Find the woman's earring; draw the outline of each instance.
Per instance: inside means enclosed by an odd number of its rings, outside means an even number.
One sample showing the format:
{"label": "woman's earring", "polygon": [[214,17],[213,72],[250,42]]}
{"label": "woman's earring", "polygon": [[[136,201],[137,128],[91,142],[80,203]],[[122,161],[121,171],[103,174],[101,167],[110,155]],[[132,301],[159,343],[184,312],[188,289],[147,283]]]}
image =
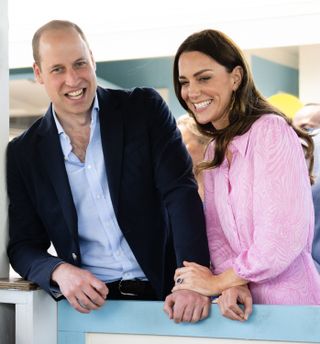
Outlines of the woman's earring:
{"label": "woman's earring", "polygon": [[232,97],[231,98],[229,112],[231,112],[234,106],[235,100],[235,91],[232,92]]}

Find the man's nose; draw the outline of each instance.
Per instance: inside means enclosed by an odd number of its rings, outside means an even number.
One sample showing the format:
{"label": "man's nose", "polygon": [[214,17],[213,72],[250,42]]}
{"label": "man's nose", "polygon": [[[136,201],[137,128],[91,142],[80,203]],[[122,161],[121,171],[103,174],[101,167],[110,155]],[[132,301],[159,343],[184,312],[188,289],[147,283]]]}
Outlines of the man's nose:
{"label": "man's nose", "polygon": [[69,86],[76,86],[78,83],[79,77],[77,71],[76,71],[73,69],[69,69],[66,74],[66,78],[65,83]]}

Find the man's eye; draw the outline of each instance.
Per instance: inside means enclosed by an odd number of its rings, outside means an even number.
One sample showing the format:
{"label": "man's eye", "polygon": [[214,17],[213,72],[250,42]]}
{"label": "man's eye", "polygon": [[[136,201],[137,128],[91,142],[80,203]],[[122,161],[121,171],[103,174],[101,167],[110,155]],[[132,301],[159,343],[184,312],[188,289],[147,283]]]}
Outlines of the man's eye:
{"label": "man's eye", "polygon": [[60,73],[62,70],[62,68],[58,67],[60,68],[56,68],[52,69],[52,71],[50,72],[55,73]]}
{"label": "man's eye", "polygon": [[87,63],[84,61],[80,61],[82,62],[79,62],[75,65],[78,67],[82,67],[86,65]]}

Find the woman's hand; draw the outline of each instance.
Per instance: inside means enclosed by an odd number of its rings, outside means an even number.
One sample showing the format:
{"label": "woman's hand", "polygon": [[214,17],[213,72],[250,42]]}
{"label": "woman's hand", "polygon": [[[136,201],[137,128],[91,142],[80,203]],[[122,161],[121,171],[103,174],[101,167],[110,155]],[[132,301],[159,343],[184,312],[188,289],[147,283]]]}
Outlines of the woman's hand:
{"label": "woman's hand", "polygon": [[187,262],[183,262],[184,267],[177,269],[174,278],[176,283],[172,291],[174,291],[186,289],[194,291],[206,296],[218,295],[221,291],[219,288],[218,283],[219,277],[213,275],[210,269],[204,266],[191,262]]}
{"label": "woman's hand", "polygon": [[[239,286],[227,289],[228,290],[223,291],[217,302],[219,306],[221,314],[226,317],[232,320],[244,321],[247,320],[252,312],[252,297],[249,289],[247,285],[242,285],[244,286]],[[239,303],[243,305],[243,307],[239,307]]]}
{"label": "woman's hand", "polygon": [[192,262],[188,262],[184,261],[183,263],[184,267],[177,269],[174,278],[176,283],[172,291],[186,289],[195,291],[203,295],[208,296],[220,295],[223,291],[232,287],[244,285],[248,283],[248,281],[240,277],[236,274],[232,268],[230,268],[218,275],[213,275],[210,269],[204,266]]}

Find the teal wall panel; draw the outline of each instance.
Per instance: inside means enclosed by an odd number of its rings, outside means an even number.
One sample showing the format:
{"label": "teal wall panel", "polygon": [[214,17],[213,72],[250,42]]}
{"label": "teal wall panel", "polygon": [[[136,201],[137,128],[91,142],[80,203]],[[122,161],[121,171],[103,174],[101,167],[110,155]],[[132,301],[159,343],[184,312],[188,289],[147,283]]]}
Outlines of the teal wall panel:
{"label": "teal wall panel", "polygon": [[268,97],[277,93],[282,92],[289,93],[293,95],[298,96],[299,90],[299,73],[298,69],[293,68],[277,63],[271,61],[257,56],[252,56],[251,61],[251,67],[254,78],[255,83],[259,91],[266,97]]}
{"label": "teal wall panel", "polygon": [[171,57],[163,57],[161,58],[157,58],[141,59],[120,61],[116,61],[97,63],[97,74],[102,78],[118,85],[124,88],[140,87],[167,88],[169,92],[169,98],[167,102],[174,116],[177,117],[186,112],[180,105],[176,98],[174,91],[172,78],[173,58]]}
{"label": "teal wall panel", "polygon": [[[142,87],[144,86],[156,88],[164,88],[168,89],[169,97],[167,101],[170,108],[175,117],[178,117],[185,112],[177,100],[174,91],[172,77],[172,73],[173,57],[163,57],[159,58],[154,58],[130,60],[99,62],[97,64],[97,76],[106,81],[106,86],[111,83],[122,88]],[[297,69],[285,66],[257,56],[252,56],[251,63],[251,67],[256,85],[257,87],[264,96],[268,97],[279,92],[285,92],[298,96],[299,80],[299,73]],[[32,68],[23,68],[21,69],[10,70],[10,79],[25,78],[33,78]]]}

